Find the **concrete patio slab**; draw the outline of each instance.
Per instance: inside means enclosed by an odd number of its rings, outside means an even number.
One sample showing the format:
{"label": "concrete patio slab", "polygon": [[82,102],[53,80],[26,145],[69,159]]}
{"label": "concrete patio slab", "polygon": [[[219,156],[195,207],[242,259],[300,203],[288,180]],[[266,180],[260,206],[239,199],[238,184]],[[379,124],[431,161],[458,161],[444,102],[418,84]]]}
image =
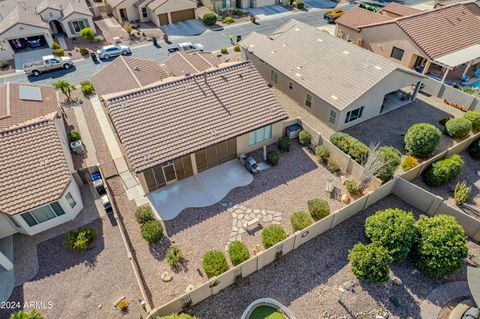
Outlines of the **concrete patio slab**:
{"label": "concrete patio slab", "polygon": [[232,189],[250,184],[253,180],[252,174],[248,173],[238,160],[232,160],[203,172],[165,187],[148,195],[150,201],[157,213],[159,218],[163,220],[169,220],[173,219],[183,210],[190,207],[205,207],[216,203],[226,196]]}

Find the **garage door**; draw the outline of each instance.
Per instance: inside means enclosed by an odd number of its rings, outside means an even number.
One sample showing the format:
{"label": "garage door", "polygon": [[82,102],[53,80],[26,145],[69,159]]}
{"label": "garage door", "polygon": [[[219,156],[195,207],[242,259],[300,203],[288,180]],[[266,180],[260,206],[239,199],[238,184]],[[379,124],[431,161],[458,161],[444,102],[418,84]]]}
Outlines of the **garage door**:
{"label": "garage door", "polygon": [[161,14],[158,16],[159,18],[160,25],[167,25],[168,23],[168,17],[167,13],[163,13],[165,14]]}
{"label": "garage door", "polygon": [[195,19],[195,13],[194,9],[186,9],[188,10],[183,10],[179,11],[171,12],[172,23],[180,22],[183,21],[191,19]]}
{"label": "garage door", "polygon": [[40,35],[36,36],[25,37],[14,39],[8,40],[11,46],[15,53],[16,53],[35,50],[41,49],[48,48],[48,45],[46,40],[44,36],[43,35]]}

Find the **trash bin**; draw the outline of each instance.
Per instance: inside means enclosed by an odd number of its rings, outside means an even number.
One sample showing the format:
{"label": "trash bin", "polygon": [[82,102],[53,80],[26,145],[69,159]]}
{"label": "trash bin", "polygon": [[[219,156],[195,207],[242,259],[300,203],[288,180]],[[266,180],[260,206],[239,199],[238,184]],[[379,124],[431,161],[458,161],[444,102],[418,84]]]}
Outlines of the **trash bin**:
{"label": "trash bin", "polygon": [[237,41],[236,39],[237,43],[241,41],[242,37],[241,35],[237,35]]}
{"label": "trash bin", "polygon": [[153,36],[152,37],[152,42],[155,47],[156,45],[157,47],[158,43],[157,37]]}
{"label": "trash bin", "polygon": [[164,34],[163,36],[163,40],[166,42],[168,42],[169,39],[167,34]]}

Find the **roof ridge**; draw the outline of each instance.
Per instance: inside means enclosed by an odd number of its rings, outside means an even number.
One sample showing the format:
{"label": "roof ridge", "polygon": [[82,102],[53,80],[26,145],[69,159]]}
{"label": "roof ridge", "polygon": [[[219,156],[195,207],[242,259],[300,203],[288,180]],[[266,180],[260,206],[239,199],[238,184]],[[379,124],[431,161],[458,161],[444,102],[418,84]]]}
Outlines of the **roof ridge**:
{"label": "roof ridge", "polygon": [[27,129],[30,129],[42,126],[47,124],[52,121],[52,118],[46,116],[37,118],[37,121],[31,122],[27,122],[21,125],[9,127],[9,128],[2,130],[0,130],[0,137],[10,136],[16,133],[22,132]]}
{"label": "roof ridge", "polygon": [[134,79],[140,87],[144,87],[143,86],[140,81],[134,73],[132,69],[131,69],[129,64],[127,63],[126,58],[121,55],[120,56],[120,57],[128,70],[133,77]]}
{"label": "roof ridge", "polygon": [[178,52],[180,53],[177,53],[185,62],[193,68],[196,72],[200,72],[201,71],[197,69],[183,54],[184,53]]}
{"label": "roof ridge", "polygon": [[213,67],[216,65],[214,65],[209,61],[203,57],[203,55],[198,52],[193,53],[195,54],[208,64],[211,66],[209,67]]}

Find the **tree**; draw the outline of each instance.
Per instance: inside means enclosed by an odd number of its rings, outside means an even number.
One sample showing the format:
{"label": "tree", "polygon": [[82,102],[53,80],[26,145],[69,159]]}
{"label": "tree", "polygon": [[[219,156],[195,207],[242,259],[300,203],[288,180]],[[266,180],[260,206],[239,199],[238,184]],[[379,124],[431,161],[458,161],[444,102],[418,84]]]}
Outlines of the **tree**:
{"label": "tree", "polygon": [[388,279],[389,270],[392,259],[386,248],[377,243],[373,243],[366,245],[362,243],[358,243],[349,251],[348,259],[351,264],[351,270],[357,277],[368,282],[377,283],[385,283]]}
{"label": "tree", "polygon": [[44,317],[35,309],[30,310],[32,311],[26,312],[23,310],[16,312],[11,315],[10,319],[44,319]]}
{"label": "tree", "polygon": [[366,219],[365,228],[365,232],[367,236],[372,242],[380,244],[387,249],[395,262],[399,262],[406,258],[410,252],[416,239],[417,233],[415,225],[416,221],[412,213],[395,208],[391,208],[385,210],[379,211]]}
{"label": "tree", "polygon": [[76,90],[76,87],[71,83],[64,80],[58,80],[52,84],[54,88],[59,90],[66,96],[67,100],[68,101],[72,101],[71,91]]}
{"label": "tree", "polygon": [[453,216],[445,215],[437,215],[433,217],[429,217],[422,215],[417,224],[419,235],[414,251],[416,266],[421,270],[431,276],[443,276],[451,274],[461,269],[468,255],[468,249],[464,231]]}
{"label": "tree", "polygon": [[92,41],[94,39],[95,35],[95,31],[91,28],[88,27],[80,30],[80,34],[83,39],[87,39]]}

